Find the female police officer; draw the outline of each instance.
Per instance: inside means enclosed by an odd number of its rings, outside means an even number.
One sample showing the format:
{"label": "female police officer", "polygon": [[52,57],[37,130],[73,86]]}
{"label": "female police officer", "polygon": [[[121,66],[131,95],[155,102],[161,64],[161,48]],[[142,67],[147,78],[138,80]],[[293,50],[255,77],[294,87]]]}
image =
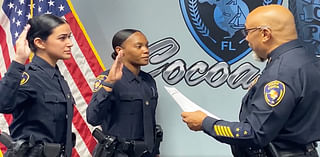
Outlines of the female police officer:
{"label": "female police officer", "polygon": [[[140,69],[140,67],[148,64],[149,56],[148,42],[143,33],[137,30],[129,29],[125,29],[116,33],[113,38],[112,43],[114,50],[112,56],[115,61],[110,70],[104,72],[99,76],[97,78],[92,99],[87,109],[87,121],[94,126],[101,125],[104,134],[117,137],[119,142],[114,150],[115,152],[115,157],[126,156],[130,157],[135,156],[154,156],[160,152],[154,143],[155,120],[155,113],[158,97],[156,84],[152,76]],[[138,152],[138,150],[143,150],[142,152]]]}
{"label": "female police officer", "polygon": [[17,55],[22,51],[28,51],[28,47],[24,43],[28,43],[30,48],[35,54],[31,63],[27,65],[24,72],[19,86],[8,87],[6,92],[2,92],[2,96],[11,99],[4,101],[0,101],[0,113],[12,113],[13,117],[13,121],[9,128],[11,136],[18,143],[28,143],[21,145],[18,150],[9,149],[4,156],[22,156],[26,157],[37,156],[45,156],[47,148],[51,147],[54,151],[50,152],[49,156],[71,156],[72,144],[71,122],[73,115],[73,108],[74,100],[67,84],[60,72],[56,64],[58,60],[70,59],[71,55],[71,48],[73,45],[71,39],[71,29],[64,19],[49,14],[45,14],[31,19],[27,22],[31,27],[27,35],[27,42],[25,36],[26,30],[22,34],[17,44]]}

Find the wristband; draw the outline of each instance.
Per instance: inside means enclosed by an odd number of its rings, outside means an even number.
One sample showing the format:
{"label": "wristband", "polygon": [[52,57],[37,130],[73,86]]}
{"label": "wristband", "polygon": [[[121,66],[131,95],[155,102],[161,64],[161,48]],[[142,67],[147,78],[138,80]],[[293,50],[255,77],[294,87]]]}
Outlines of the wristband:
{"label": "wristband", "polygon": [[111,88],[113,88],[114,83],[113,85],[113,83],[109,83],[104,81],[101,81],[101,84],[104,86]]}

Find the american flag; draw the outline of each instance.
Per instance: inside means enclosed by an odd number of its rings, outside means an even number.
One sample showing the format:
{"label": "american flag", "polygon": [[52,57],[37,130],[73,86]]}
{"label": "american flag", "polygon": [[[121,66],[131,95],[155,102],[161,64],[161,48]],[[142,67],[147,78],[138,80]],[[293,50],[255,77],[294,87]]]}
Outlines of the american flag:
{"label": "american flag", "polygon": [[[71,28],[74,38],[73,37],[72,58],[64,61],[59,61],[58,65],[69,85],[75,99],[76,103],[74,110],[73,127],[72,125],[73,130],[76,134],[77,139],[75,148],[73,150],[72,157],[79,157],[77,156],[87,157],[91,156],[93,149],[97,142],[91,134],[94,128],[86,122],[86,116],[85,111],[92,95],[92,86],[96,78],[105,68],[102,63],[88,36],[75,11],[70,0],[0,0],[1,9],[0,16],[0,78],[4,76],[11,62],[15,55],[14,49],[16,40],[26,24],[27,20],[33,16],[44,14],[53,14],[65,18],[68,22]],[[0,114],[0,130],[8,133],[8,126],[12,120],[12,116]],[[2,152],[6,149],[2,147]]]}

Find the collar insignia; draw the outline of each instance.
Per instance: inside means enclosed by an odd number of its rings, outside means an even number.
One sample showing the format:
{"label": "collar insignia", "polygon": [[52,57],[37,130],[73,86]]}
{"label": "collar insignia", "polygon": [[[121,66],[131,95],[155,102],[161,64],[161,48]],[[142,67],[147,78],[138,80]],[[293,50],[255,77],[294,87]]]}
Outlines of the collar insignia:
{"label": "collar insignia", "polygon": [[259,79],[260,75],[256,77],[255,78],[250,84],[248,88],[249,91],[255,84],[256,84]]}

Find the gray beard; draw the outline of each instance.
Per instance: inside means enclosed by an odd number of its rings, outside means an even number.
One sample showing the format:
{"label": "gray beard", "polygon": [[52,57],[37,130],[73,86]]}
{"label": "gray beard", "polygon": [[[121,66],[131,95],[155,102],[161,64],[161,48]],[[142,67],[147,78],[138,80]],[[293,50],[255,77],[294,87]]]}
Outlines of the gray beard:
{"label": "gray beard", "polygon": [[255,53],[252,49],[252,56],[255,61],[262,62],[266,61],[267,59],[262,58],[257,55],[256,52]]}

